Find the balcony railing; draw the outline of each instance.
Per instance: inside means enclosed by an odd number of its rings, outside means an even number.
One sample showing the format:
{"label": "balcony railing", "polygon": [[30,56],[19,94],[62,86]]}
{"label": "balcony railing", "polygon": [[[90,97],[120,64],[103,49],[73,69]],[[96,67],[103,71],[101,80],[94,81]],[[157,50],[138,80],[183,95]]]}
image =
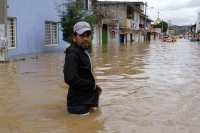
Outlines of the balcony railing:
{"label": "balcony railing", "polygon": [[161,28],[154,28],[150,30],[152,31],[151,32],[161,33]]}
{"label": "balcony railing", "polygon": [[131,30],[139,30],[139,23],[138,25],[137,21],[135,21],[132,19],[127,19],[126,22],[126,28],[130,29]]}

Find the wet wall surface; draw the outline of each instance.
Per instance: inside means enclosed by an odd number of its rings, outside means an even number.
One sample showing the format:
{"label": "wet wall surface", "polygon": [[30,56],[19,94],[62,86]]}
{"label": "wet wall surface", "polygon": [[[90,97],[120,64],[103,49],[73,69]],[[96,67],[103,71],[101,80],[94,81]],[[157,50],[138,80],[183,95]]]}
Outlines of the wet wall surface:
{"label": "wet wall surface", "polygon": [[93,53],[90,53],[93,64],[93,73],[98,84],[102,87],[103,91],[100,97],[99,109],[95,110],[91,110],[88,116],[68,114],[66,106],[67,103],[66,98],[68,86],[64,83],[63,74],[63,68],[65,53],[61,51],[16,56],[10,58],[10,62],[5,64],[3,63],[0,64],[0,132],[3,133],[109,133],[164,133],[175,133],[179,132],[184,133],[196,133],[200,131],[200,44],[197,42],[190,42],[185,39],[181,39],[174,43],[170,43],[155,41],[146,44],[138,43],[116,44],[111,44],[93,45]]}

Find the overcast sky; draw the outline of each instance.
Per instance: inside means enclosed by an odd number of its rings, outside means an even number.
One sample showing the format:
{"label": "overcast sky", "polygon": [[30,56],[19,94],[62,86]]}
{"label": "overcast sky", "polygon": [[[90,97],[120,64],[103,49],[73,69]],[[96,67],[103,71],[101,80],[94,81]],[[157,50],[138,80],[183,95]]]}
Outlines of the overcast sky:
{"label": "overcast sky", "polygon": [[[158,11],[160,12],[159,14],[159,18],[164,21],[174,25],[181,25],[179,26],[186,25],[191,25],[195,24],[197,20],[198,12],[200,12],[200,0],[145,0],[147,1],[139,0],[98,0],[101,1],[129,1],[131,2],[136,1],[147,2],[148,7],[147,8],[147,15],[155,22],[158,17]],[[150,8],[153,7],[153,9]]]}

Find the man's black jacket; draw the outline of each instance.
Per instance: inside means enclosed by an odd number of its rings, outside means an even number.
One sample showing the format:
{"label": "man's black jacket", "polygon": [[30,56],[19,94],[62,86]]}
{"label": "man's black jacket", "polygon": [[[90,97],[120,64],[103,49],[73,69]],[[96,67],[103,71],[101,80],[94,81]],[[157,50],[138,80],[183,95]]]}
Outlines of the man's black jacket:
{"label": "man's black jacket", "polygon": [[69,86],[67,98],[67,105],[70,106],[84,104],[90,105],[93,107],[98,107],[98,89],[97,89],[93,91],[95,84],[95,80],[92,73],[91,69],[91,65],[90,60],[88,53],[77,44],[76,43],[71,46],[71,48],[66,52],[64,70],[63,69],[64,74],[64,79],[65,81]]}

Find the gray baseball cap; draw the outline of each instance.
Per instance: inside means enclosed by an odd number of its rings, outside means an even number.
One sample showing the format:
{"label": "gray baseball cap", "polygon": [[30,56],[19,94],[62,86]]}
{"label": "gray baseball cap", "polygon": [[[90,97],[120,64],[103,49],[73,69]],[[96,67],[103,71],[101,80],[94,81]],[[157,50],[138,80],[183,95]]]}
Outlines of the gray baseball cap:
{"label": "gray baseball cap", "polygon": [[86,31],[91,31],[92,32],[91,28],[89,24],[89,23],[82,21],[77,23],[76,23],[73,28],[74,32],[78,33],[80,35],[84,33]]}

